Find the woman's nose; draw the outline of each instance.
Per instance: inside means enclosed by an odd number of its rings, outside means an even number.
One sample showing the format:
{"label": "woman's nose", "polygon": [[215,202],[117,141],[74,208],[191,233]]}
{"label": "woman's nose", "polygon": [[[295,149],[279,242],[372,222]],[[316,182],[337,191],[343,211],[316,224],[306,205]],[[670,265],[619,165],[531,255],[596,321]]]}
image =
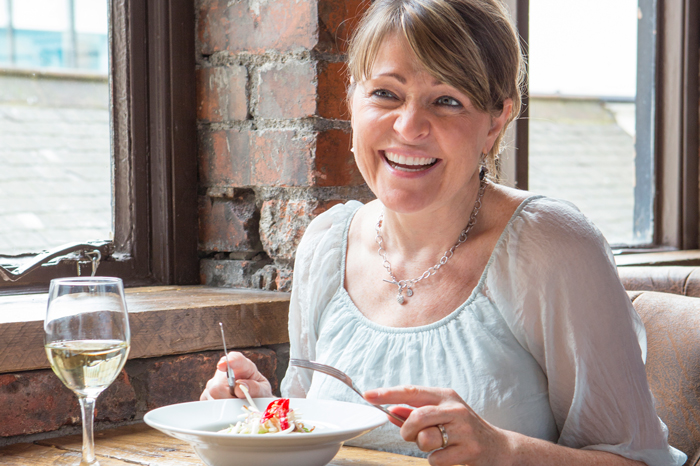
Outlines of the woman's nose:
{"label": "woman's nose", "polygon": [[407,141],[412,141],[419,140],[427,136],[430,131],[430,122],[427,114],[427,110],[421,106],[414,103],[409,103],[399,109],[398,114],[394,123],[394,129],[399,135]]}

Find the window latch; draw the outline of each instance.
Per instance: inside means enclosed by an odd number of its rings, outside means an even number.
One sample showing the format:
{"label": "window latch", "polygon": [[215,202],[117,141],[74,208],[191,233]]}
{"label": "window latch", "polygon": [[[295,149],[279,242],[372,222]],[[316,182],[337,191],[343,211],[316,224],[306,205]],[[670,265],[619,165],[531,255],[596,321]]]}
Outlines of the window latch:
{"label": "window latch", "polygon": [[31,262],[15,267],[8,268],[0,265],[0,276],[5,281],[16,282],[39,267],[73,253],[78,252],[76,259],[78,275],[81,275],[80,270],[81,262],[88,261],[92,263],[92,274],[94,275],[101,260],[104,254],[100,249],[111,243],[108,242],[96,242],[92,243],[68,243],[42,253],[36,256]]}

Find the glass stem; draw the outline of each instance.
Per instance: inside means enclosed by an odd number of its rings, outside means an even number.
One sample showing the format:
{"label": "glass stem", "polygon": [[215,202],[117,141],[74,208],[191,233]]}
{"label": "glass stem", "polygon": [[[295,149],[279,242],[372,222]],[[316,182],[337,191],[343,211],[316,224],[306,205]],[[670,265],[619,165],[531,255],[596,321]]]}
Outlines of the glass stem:
{"label": "glass stem", "polygon": [[81,466],[84,465],[93,465],[97,464],[94,449],[94,435],[93,430],[94,416],[95,398],[87,397],[79,397],[79,401],[81,409],[83,441]]}

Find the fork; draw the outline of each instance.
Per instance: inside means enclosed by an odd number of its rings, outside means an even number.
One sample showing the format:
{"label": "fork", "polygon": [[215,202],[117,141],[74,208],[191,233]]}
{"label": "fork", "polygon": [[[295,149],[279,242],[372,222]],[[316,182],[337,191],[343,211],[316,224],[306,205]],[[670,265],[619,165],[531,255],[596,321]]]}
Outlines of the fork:
{"label": "fork", "polygon": [[[344,383],[364,399],[362,392],[355,386],[351,378],[343,372],[331,366],[301,359],[290,358],[290,365],[321,372],[337,379]],[[382,411],[396,420],[402,423],[406,420],[404,418],[393,413],[381,405],[369,404],[372,406]]]}

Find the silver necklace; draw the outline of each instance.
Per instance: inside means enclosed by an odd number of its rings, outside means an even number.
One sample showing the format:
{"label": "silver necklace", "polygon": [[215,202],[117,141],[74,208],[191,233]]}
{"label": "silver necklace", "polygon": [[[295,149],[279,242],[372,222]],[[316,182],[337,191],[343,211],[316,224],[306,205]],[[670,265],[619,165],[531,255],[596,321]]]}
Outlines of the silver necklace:
{"label": "silver necklace", "polygon": [[418,282],[435,274],[454,254],[455,249],[466,241],[469,233],[476,223],[477,219],[477,215],[481,207],[481,202],[487,183],[485,178],[481,178],[478,194],[467,225],[462,231],[457,241],[441,258],[438,263],[428,269],[418,278],[406,280],[398,280],[393,273],[391,265],[387,257],[387,254],[383,247],[383,239],[381,232],[383,217],[383,211],[379,216],[376,226],[376,235],[375,240],[379,246],[378,253],[383,260],[383,265],[391,277],[391,280],[384,279],[383,281],[398,286],[397,302],[404,305],[405,299],[403,293],[405,289],[406,297],[412,297],[413,293],[413,288]]}

